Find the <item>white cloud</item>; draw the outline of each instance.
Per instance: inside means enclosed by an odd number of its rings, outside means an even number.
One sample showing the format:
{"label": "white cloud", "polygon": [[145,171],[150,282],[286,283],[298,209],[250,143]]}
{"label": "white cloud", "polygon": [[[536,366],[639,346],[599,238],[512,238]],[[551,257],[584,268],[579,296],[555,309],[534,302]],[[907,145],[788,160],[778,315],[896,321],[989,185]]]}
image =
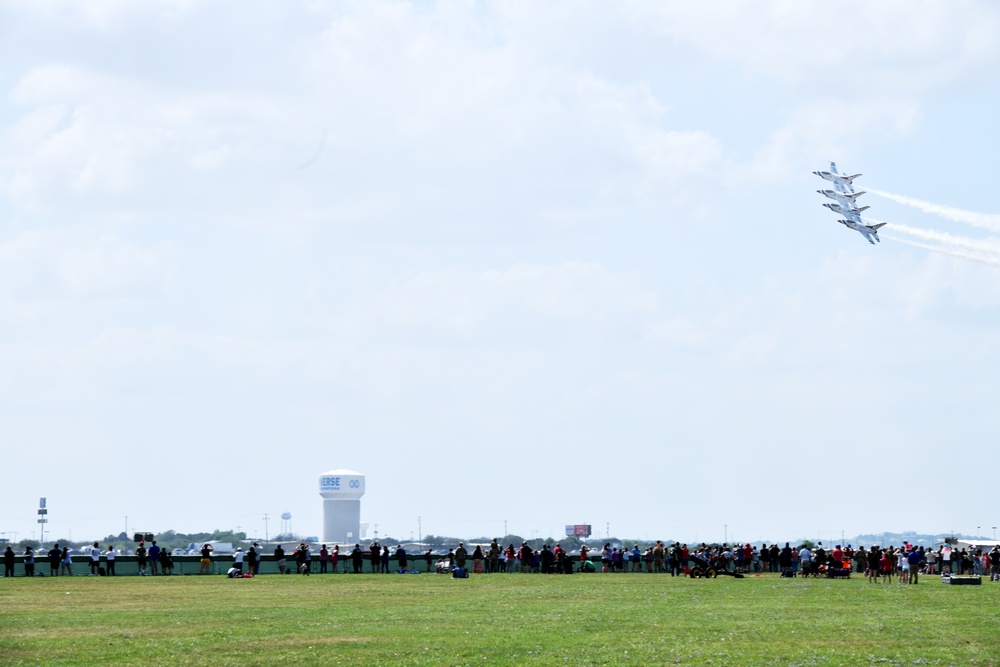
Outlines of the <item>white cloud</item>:
{"label": "white cloud", "polygon": [[129,299],[164,293],[176,268],[178,253],[169,243],[158,247],[142,247],[108,233],[89,233],[78,230],[29,230],[10,240],[0,243],[0,294],[9,302],[40,302],[83,299],[112,300]]}
{"label": "white cloud", "polygon": [[619,318],[651,315],[658,307],[658,295],[642,286],[634,276],[616,274],[595,263],[568,262],[554,266],[517,265],[503,271],[493,270],[472,274],[453,269],[418,274],[397,285],[365,298],[343,320],[353,329],[364,331],[388,326],[402,330],[430,329],[443,334],[460,336],[502,334],[524,327],[524,319],[537,320],[538,324],[562,322],[588,328],[619,327]]}
{"label": "white cloud", "polygon": [[852,90],[872,94],[876,89],[927,90],[980,74],[990,75],[991,64],[997,60],[1000,22],[992,4],[971,0],[945,4],[929,1],[893,0],[875,3],[858,0],[846,0],[831,6],[781,0],[751,3],[717,3],[710,6],[676,0],[665,2],[634,2],[629,5],[635,21],[680,43],[688,44],[703,56],[764,78],[774,78],[798,86],[810,80],[823,87],[839,89],[850,96]]}

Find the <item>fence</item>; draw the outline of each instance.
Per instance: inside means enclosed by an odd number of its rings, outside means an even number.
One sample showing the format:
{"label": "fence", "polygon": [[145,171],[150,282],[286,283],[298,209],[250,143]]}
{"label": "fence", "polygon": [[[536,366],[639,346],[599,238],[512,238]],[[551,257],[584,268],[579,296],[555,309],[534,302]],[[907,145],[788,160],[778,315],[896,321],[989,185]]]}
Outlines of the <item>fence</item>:
{"label": "fence", "polygon": [[[200,556],[172,556],[173,568],[172,575],[198,575],[201,569]],[[119,555],[114,559],[116,576],[138,576],[138,561],[134,555]],[[434,572],[437,561],[442,557],[434,554],[428,567],[424,554],[407,558],[407,571]],[[213,555],[210,570],[212,574],[225,574],[235,561],[231,555]],[[89,575],[91,570],[89,556],[77,555],[71,557],[72,564],[71,568],[73,576]],[[266,554],[261,559],[258,570],[258,574],[280,574],[277,560],[271,554]],[[353,573],[352,558],[341,555],[335,567],[332,563],[328,565],[328,572],[338,574]],[[35,576],[50,576],[51,568],[48,558],[35,556]],[[25,577],[24,557],[20,555],[15,558],[15,577]],[[372,569],[372,561],[366,551],[362,564],[362,573],[378,572],[379,568]],[[311,574],[321,573],[321,564],[317,554],[313,554],[310,564]],[[296,564],[290,553],[286,555],[286,570],[295,573]],[[390,557],[389,572],[395,572],[400,569],[398,559]],[[100,567],[107,568],[106,559],[102,556],[99,562]],[[248,564],[244,558],[243,570],[247,572]],[[151,572],[147,564],[147,575]],[[472,562],[470,558],[468,564],[471,568]]]}

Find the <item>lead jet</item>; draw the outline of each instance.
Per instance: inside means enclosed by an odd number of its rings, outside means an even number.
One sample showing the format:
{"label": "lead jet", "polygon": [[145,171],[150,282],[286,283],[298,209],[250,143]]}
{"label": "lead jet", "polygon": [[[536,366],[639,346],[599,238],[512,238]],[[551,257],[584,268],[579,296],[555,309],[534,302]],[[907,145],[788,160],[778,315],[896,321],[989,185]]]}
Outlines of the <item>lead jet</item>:
{"label": "lead jet", "polygon": [[854,193],[853,181],[863,174],[847,175],[838,173],[835,162],[830,162],[830,171],[814,171],[813,173],[819,176],[825,180],[833,182],[834,186],[836,190],[845,194]]}
{"label": "lead jet", "polygon": [[857,209],[855,199],[865,193],[864,191],[853,193],[844,193],[831,190],[817,190],[817,192],[827,197],[836,201],[846,208]]}
{"label": "lead jet", "polygon": [[873,245],[880,240],[876,231],[887,223],[884,222],[871,225],[866,225],[859,221],[841,219],[838,222],[860,233]]}

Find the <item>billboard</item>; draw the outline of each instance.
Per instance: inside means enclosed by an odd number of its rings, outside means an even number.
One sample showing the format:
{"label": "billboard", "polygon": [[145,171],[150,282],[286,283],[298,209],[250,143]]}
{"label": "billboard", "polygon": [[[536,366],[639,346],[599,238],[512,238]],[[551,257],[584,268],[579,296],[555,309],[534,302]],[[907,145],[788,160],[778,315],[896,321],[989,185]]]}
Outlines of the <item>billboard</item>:
{"label": "billboard", "polygon": [[592,526],[588,524],[579,524],[571,525],[567,524],[565,527],[565,532],[567,536],[588,537],[592,534]]}

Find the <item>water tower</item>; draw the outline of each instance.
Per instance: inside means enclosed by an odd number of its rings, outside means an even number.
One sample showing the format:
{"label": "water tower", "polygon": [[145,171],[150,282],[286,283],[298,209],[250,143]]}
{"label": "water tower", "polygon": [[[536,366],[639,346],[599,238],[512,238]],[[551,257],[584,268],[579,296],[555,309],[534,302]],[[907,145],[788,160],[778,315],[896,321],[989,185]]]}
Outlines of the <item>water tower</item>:
{"label": "water tower", "polygon": [[360,499],[365,491],[365,479],[363,475],[355,471],[343,469],[335,469],[323,473],[319,479],[319,491],[324,500],[324,513],[322,541],[329,543],[356,543],[360,538]]}

